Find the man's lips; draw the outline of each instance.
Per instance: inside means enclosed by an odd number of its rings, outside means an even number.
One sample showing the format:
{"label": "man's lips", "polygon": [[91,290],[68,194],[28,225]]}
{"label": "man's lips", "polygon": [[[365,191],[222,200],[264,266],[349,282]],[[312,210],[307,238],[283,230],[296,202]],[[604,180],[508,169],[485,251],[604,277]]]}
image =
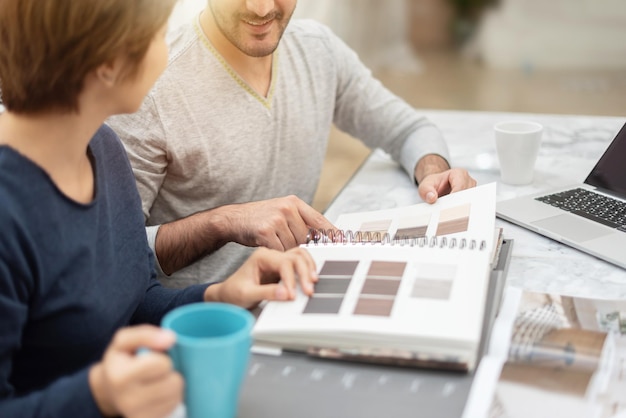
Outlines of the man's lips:
{"label": "man's lips", "polygon": [[263,26],[271,22],[274,19],[267,19],[269,20],[261,21],[247,21],[243,20],[248,24],[254,26]]}
{"label": "man's lips", "polygon": [[244,20],[243,21],[252,33],[257,34],[263,34],[269,32],[275,20],[274,18],[262,21]]}

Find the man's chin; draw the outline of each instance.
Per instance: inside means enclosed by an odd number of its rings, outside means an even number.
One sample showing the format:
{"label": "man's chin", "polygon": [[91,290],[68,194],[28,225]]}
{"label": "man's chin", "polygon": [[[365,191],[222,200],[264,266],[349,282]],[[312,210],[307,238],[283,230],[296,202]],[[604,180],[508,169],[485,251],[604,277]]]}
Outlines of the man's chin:
{"label": "man's chin", "polygon": [[245,54],[251,57],[258,58],[266,57],[272,54],[276,49],[278,45],[278,42],[271,43],[267,43],[263,44],[256,42],[251,43],[253,44],[249,44],[242,48],[240,48]]}

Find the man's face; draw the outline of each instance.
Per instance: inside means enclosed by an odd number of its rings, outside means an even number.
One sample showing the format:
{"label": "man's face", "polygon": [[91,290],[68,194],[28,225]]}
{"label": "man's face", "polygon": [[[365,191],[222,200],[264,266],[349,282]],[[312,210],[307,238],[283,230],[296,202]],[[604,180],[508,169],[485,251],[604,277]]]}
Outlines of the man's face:
{"label": "man's face", "polygon": [[217,26],[222,33],[234,46],[245,54],[254,57],[262,57],[272,54],[277,47],[281,37],[295,9],[297,0],[209,0],[209,6]]}

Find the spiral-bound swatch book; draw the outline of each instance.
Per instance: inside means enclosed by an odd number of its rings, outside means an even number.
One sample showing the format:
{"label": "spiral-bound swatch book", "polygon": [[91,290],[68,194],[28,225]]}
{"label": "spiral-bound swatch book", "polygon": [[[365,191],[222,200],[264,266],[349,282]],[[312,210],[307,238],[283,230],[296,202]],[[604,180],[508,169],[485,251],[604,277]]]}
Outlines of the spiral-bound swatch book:
{"label": "spiral-bound swatch book", "polygon": [[304,245],[316,261],[319,279],[312,297],[299,292],[294,302],[269,302],[260,314],[254,329],[255,344],[307,352],[316,356],[341,359],[469,371],[474,368],[480,343],[494,243],[495,217],[495,183],[441,197],[434,205],[421,204],[395,209],[344,215],[337,222],[349,239],[339,242],[318,241]]}

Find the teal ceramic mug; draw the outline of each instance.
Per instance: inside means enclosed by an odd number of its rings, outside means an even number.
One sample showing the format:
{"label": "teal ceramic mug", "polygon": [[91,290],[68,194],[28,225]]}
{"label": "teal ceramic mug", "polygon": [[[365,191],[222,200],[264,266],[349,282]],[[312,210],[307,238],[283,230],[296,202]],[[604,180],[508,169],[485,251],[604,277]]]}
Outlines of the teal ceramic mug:
{"label": "teal ceramic mug", "polygon": [[161,323],[163,328],[172,330],[177,336],[176,342],[169,352],[177,371],[183,375],[185,382],[185,402],[187,418],[234,418],[237,413],[237,408],[240,391],[247,372],[252,342],[251,334],[254,321],[253,315],[248,311],[234,305],[219,303],[195,303],[177,308],[166,314]]}

